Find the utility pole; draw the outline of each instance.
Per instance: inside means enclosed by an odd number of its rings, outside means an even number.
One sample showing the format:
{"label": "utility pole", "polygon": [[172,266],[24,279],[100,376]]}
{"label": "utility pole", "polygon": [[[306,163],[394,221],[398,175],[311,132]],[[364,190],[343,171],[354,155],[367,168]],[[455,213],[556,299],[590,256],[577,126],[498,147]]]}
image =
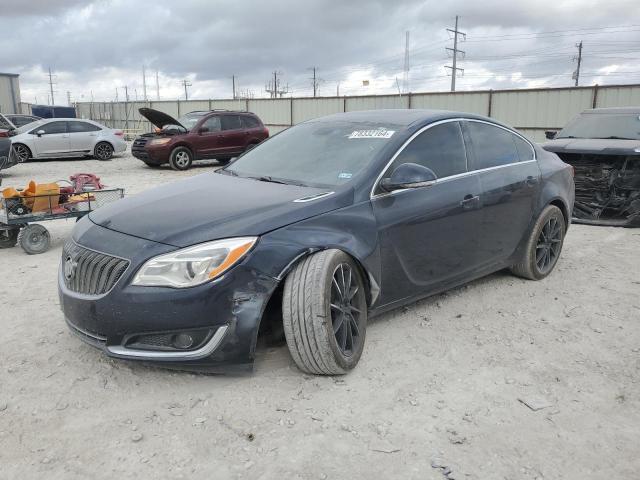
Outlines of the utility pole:
{"label": "utility pole", "polygon": [[185,100],[188,100],[188,88],[186,87],[192,86],[192,83],[185,79],[181,82],[184,88],[185,96]]}
{"label": "utility pole", "polygon": [[118,102],[118,87],[116,87],[115,90],[116,94],[115,95],[115,102]]}
{"label": "utility pole", "polygon": [[339,97],[340,95],[340,82],[338,82],[336,88],[336,96]]}
{"label": "utility pole", "polygon": [[405,47],[404,66],[403,86],[405,94],[409,92],[409,73],[410,65],[409,48],[409,44],[410,32],[406,31]]}
{"label": "utility pole", "polygon": [[582,53],[583,43],[581,40],[580,42],[575,45],[578,49],[578,53],[577,57],[574,57],[574,61],[578,60],[577,61],[577,67],[573,75],[573,77],[575,80],[575,87],[579,86],[579,80],[582,58]]}
{"label": "utility pole", "polygon": [[278,77],[281,73],[277,71],[273,71],[273,80],[268,82],[265,86],[265,91],[269,93],[271,98],[278,98],[279,94],[280,98],[289,91],[288,86],[280,89],[280,80]]}
{"label": "utility pole", "polygon": [[67,91],[67,96],[68,106],[72,106],[71,97],[71,92],[69,91]]}
{"label": "utility pole", "polygon": [[236,90],[235,75],[232,75],[232,86],[233,98],[234,100],[237,98],[236,94]]}
{"label": "utility pole", "polygon": [[455,29],[447,29],[447,31],[453,33],[453,37],[454,43],[453,48],[446,48],[446,50],[452,52],[452,66],[445,66],[445,68],[450,69],[452,78],[451,83],[451,91],[454,92],[456,88],[456,76],[458,71],[464,74],[464,69],[457,67],[458,54],[461,54],[462,58],[464,58],[465,52],[458,49],[458,36],[462,37],[462,40],[466,40],[466,34],[458,30],[459,16],[455,16]]}
{"label": "utility pole", "polygon": [[159,72],[157,68],[156,70],[156,84],[157,100],[160,100],[160,94],[159,77]]}
{"label": "utility pole", "polygon": [[48,71],[49,83],[50,87],[51,105],[54,105],[54,91],[53,87],[54,83],[53,80],[53,76],[51,72],[51,68],[49,67]]}
{"label": "utility pole", "polygon": [[[128,86],[126,85],[123,87],[125,91],[125,101],[128,102],[129,102]],[[93,99],[92,100],[93,102]]]}
{"label": "utility pole", "polygon": [[146,69],[144,65],[142,67],[143,91],[143,100],[146,101],[147,101],[147,95],[146,76]]}

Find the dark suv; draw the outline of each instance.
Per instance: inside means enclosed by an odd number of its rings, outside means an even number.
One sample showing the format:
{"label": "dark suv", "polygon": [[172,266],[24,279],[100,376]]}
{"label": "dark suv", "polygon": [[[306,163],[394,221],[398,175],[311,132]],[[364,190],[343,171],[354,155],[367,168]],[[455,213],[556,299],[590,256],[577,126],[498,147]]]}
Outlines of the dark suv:
{"label": "dark suv", "polygon": [[252,148],[269,136],[268,130],[254,113],[246,112],[213,110],[215,111],[194,111],[175,119],[166,113],[147,108],[141,108],[138,112],[158,128],[156,132],[144,134],[134,140],[131,151],[133,155],[152,168],[167,163],[175,170],[187,170],[195,159],[215,159],[222,163],[226,163],[232,158]]}

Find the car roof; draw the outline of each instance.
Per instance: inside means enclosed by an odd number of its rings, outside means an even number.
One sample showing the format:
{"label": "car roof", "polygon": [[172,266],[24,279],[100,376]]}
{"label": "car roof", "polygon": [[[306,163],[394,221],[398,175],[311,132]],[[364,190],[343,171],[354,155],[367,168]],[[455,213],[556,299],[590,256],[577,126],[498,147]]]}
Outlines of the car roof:
{"label": "car roof", "polygon": [[609,107],[607,108],[603,108],[589,109],[582,112],[582,113],[587,114],[636,114],[640,115],[640,107]]}
{"label": "car roof", "polygon": [[338,113],[309,121],[331,122],[338,120],[353,122],[387,123],[402,126],[408,127],[415,124],[426,124],[441,120],[452,118],[466,118],[482,120],[500,125],[504,125],[494,119],[474,114],[462,112],[444,110],[428,109],[381,109],[377,110],[367,110]]}

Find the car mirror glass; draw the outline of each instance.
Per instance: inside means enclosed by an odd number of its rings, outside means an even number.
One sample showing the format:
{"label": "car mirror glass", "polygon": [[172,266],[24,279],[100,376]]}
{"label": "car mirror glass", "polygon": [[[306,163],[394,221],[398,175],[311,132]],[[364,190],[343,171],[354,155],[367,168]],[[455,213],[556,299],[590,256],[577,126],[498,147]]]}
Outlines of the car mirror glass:
{"label": "car mirror glass", "polygon": [[555,138],[557,133],[556,131],[545,131],[545,137],[550,140]]}

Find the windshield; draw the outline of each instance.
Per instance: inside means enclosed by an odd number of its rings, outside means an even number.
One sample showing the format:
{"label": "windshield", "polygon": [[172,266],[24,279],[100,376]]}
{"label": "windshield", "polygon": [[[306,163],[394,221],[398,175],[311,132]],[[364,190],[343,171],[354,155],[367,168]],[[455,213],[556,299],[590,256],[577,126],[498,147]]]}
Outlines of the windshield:
{"label": "windshield", "polygon": [[640,114],[637,113],[633,114],[582,114],[574,119],[563,129],[558,134],[555,138],[618,138],[625,139],[640,140]]}
{"label": "windshield", "polygon": [[46,122],[46,120],[39,120],[34,122],[25,125],[15,130],[18,134],[24,133],[30,131]]}
{"label": "windshield", "polygon": [[[178,122],[182,125],[188,130],[192,129],[206,112],[193,112],[184,115],[178,118]],[[165,129],[170,126],[166,125]]]}
{"label": "windshield", "polygon": [[307,122],[285,130],[247,153],[221,172],[272,181],[320,187],[331,187],[346,183],[356,177],[402,126],[397,125],[373,123],[338,121],[324,122]]}

